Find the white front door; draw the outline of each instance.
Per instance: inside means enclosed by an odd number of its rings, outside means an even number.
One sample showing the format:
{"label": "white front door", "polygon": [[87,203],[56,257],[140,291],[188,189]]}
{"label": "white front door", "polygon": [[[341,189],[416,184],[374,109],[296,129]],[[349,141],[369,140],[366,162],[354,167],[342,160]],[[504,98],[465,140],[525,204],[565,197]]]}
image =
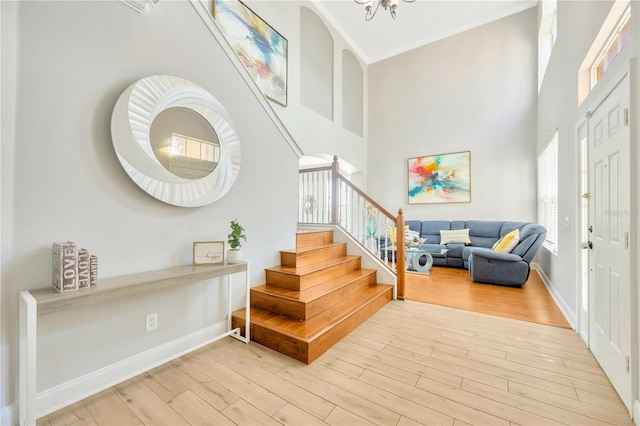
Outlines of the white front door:
{"label": "white front door", "polygon": [[629,359],[631,352],[631,325],[630,308],[631,304],[630,271],[631,178],[630,173],[631,158],[630,151],[630,79],[628,71],[613,83],[605,98],[595,106],[589,121],[588,153],[589,157],[589,239],[592,245],[589,262],[589,346],[628,408],[632,405],[632,392]]}

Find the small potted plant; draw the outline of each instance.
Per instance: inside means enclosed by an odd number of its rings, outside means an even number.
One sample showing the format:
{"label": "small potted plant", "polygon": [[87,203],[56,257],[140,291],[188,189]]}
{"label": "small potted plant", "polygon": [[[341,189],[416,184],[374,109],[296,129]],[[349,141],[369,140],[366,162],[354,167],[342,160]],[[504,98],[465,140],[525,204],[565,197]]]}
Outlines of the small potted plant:
{"label": "small potted plant", "polygon": [[228,241],[230,248],[227,254],[227,263],[231,264],[234,263],[238,263],[242,261],[242,255],[240,249],[242,245],[242,240],[246,241],[246,235],[243,235],[244,229],[237,221],[237,219],[230,221],[231,233],[228,234]]}

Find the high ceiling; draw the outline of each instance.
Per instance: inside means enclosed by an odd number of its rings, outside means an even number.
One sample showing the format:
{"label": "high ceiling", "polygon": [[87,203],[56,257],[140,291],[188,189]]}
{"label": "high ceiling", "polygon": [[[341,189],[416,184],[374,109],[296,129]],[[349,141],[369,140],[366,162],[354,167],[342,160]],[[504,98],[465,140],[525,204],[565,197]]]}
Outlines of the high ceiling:
{"label": "high ceiling", "polygon": [[[417,0],[411,3],[400,0],[397,9],[397,18],[393,20],[388,11],[380,7],[375,17],[369,22],[364,20],[365,13],[364,6],[357,4],[352,0],[313,0],[318,9],[352,46],[366,63],[372,63],[447,37],[524,10],[536,5],[538,0]],[[378,0],[373,0],[374,7]]]}

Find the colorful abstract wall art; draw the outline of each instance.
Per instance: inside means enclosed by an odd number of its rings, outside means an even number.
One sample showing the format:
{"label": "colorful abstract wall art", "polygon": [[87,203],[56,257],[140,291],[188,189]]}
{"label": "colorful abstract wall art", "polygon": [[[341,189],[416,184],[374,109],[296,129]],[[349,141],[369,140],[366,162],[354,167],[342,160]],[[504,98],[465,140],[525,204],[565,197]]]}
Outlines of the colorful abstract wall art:
{"label": "colorful abstract wall art", "polygon": [[283,37],[251,10],[238,0],[215,0],[213,15],[223,33],[253,78],[264,95],[283,106],[287,106],[287,40]]}
{"label": "colorful abstract wall art", "polygon": [[459,203],[471,201],[470,190],[470,151],[413,158],[408,159],[408,192],[409,204],[434,203]]}

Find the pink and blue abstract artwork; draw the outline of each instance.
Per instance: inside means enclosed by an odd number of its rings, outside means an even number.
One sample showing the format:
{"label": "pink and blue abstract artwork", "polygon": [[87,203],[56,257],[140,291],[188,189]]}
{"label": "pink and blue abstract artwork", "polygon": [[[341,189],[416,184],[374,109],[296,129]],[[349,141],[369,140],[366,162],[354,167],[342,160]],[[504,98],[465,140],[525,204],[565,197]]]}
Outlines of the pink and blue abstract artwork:
{"label": "pink and blue abstract artwork", "polygon": [[412,158],[408,159],[408,192],[409,204],[434,203],[459,203],[471,201],[470,183],[470,151]]}
{"label": "pink and blue abstract artwork", "polygon": [[214,16],[221,30],[248,71],[264,95],[283,106],[287,106],[287,40],[276,31],[250,9],[238,0],[214,0]]}

